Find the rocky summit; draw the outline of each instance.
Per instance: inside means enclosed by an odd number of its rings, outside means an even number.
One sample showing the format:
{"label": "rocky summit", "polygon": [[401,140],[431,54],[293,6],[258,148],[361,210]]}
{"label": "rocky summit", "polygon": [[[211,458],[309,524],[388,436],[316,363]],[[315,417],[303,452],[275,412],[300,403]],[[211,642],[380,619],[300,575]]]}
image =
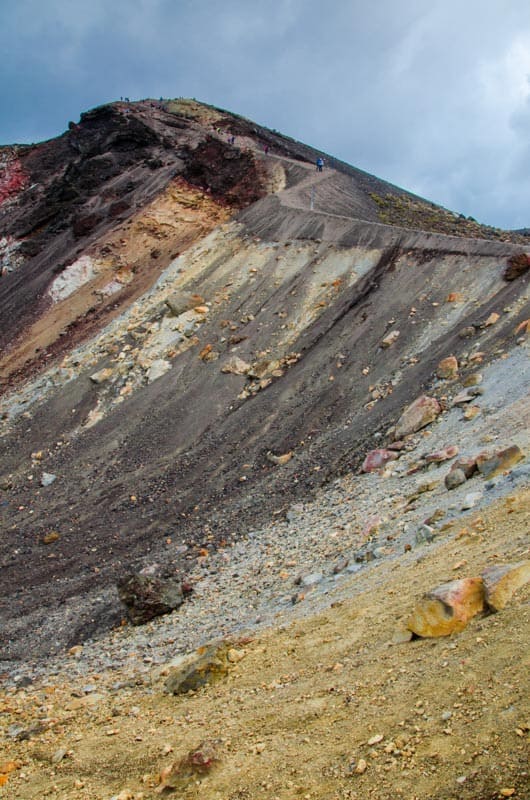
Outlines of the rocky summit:
{"label": "rocky summit", "polygon": [[183,99],[112,103],[87,112],[60,137],[37,145],[0,146],[0,723],[0,797],[148,800],[161,794],[223,800],[257,798],[471,800],[530,796],[527,756],[530,545],[528,350],[530,323],[528,239],[521,234],[483,226],[305,145],[226,111]]}

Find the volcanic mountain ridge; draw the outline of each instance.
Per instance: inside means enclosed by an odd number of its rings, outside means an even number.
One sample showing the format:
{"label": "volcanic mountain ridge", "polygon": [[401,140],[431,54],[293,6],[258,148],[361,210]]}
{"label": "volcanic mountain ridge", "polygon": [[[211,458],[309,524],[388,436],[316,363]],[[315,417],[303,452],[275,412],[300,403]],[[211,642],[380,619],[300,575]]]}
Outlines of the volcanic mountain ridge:
{"label": "volcanic mountain ridge", "polygon": [[2,543],[4,660],[26,657],[30,635],[32,656],[47,656],[117,623],[122,613],[112,588],[120,573],[162,560],[167,573],[185,575],[201,550],[225,546],[342,474],[358,469],[369,449],[392,441],[392,428],[404,407],[427,391],[449,409],[447,386],[436,377],[436,365],[450,354],[470,373],[479,353],[485,364],[511,350],[515,330],[528,319],[527,258],[517,235],[486,228],[325,155],[324,171],[315,170],[316,150],[234,115],[190,100],[113,103],[88,112],[60,138],[37,145],[3,148],[0,217],[3,272],[0,281],[2,416]]}

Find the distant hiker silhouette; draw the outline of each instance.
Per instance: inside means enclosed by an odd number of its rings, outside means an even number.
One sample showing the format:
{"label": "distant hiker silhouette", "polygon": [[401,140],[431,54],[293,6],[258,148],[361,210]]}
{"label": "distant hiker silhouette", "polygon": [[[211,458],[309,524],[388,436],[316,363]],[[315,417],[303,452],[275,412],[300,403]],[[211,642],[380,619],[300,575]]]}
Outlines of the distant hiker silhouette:
{"label": "distant hiker silhouette", "polygon": [[320,157],[318,157],[316,161],[316,167],[317,171],[322,172],[324,164],[324,162],[322,158]]}

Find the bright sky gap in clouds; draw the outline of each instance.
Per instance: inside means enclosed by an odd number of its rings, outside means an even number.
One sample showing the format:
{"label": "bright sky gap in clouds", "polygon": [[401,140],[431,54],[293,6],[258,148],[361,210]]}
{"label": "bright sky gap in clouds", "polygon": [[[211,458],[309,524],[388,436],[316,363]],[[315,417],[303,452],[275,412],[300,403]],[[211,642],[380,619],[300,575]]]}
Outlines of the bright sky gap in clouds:
{"label": "bright sky gap in clouds", "polygon": [[243,115],[321,149],[367,171],[483,223],[508,228],[530,227],[530,6],[527,0],[348,0],[223,0],[0,0],[0,143],[33,142],[59,135],[84,110],[121,97],[193,97]]}

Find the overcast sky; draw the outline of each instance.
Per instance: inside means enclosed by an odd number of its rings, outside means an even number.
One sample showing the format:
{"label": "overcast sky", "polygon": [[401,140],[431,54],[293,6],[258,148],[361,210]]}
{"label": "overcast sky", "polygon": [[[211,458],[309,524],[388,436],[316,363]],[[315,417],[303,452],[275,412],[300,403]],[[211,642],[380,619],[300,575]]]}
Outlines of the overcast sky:
{"label": "overcast sky", "polygon": [[86,109],[125,96],[135,99],[150,97],[192,97],[236,112],[312,145],[365,170],[481,222],[507,228],[530,226],[530,0],[267,0],[6,0],[0,0],[0,143],[39,141],[59,134]]}

